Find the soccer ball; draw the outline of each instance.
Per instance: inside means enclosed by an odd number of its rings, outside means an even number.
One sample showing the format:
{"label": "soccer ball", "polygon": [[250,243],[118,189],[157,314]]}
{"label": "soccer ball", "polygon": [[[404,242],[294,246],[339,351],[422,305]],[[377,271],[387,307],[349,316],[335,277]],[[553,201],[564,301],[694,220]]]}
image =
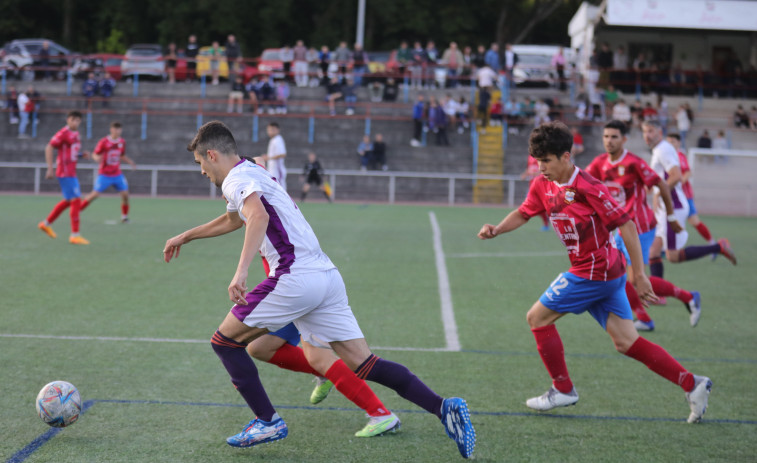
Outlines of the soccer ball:
{"label": "soccer ball", "polygon": [[65,427],[70,425],[77,421],[81,412],[81,400],[79,392],[75,386],[68,382],[64,381],[53,381],[42,388],[39,393],[36,400],[36,409],[39,416],[45,423],[53,427]]}

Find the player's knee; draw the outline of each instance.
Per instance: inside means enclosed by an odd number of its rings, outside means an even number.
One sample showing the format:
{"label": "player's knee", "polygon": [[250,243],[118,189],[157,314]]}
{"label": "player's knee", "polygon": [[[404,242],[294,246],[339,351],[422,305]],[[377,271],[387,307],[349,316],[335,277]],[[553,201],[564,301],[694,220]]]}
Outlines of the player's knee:
{"label": "player's knee", "polygon": [[613,340],[615,348],[619,353],[624,354],[628,351],[633,343],[629,340],[625,339],[615,339]]}
{"label": "player's knee", "polygon": [[528,324],[531,329],[540,327],[540,319],[537,315],[537,306],[538,302],[526,313],[526,319]]}

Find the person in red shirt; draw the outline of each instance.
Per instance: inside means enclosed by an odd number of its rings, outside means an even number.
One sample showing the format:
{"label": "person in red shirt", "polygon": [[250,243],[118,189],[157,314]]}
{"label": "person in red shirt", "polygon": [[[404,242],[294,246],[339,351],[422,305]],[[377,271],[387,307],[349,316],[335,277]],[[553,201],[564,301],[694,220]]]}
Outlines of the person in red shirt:
{"label": "person in red shirt", "polygon": [[[70,244],[85,245],[90,243],[79,234],[81,199],[80,187],[76,173],[77,162],[79,157],[89,158],[89,152],[81,152],[81,144],[78,129],[82,119],[82,114],[78,111],[71,111],[67,114],[66,125],[55,134],[45,148],[45,157],[48,167],[45,177],[47,179],[57,178],[64,198],[52,210],[46,219],[38,224],[38,228],[52,238],[57,238],[56,234],[50,225],[54,222],[63,211],[70,207],[71,233],[69,240]],[[53,149],[58,150],[55,170],[53,166]]]}
{"label": "person in red shirt", "polygon": [[535,181],[521,206],[509,214],[497,225],[484,224],[478,235],[480,239],[490,239],[519,228],[533,216],[546,210],[558,236],[568,250],[571,268],[558,276],[525,316],[536,339],[538,352],[553,381],[552,387],[545,394],[527,400],[526,405],[535,410],[544,411],[577,403],[579,397],[569,375],[565,361],[563,345],[555,325],[556,320],[569,313],[579,314],[588,311],[607,332],[618,351],[642,363],[659,375],[684,388],[691,412],[687,421],[692,424],[700,421],[706,409],[712,382],[708,377],[694,375],[683,367],[664,349],[640,336],[633,325],[631,310],[625,291],[625,262],[611,234],[614,229],[620,229],[631,257],[631,277],[640,297],[647,303],[656,300],[651,285],[645,274],[640,244],[635,224],[624,210],[613,198],[605,185],[573,164],[571,155],[572,135],[567,126],[560,121],[543,124],[532,131],[529,141],[529,154],[537,160],[542,177]]}
{"label": "person in red shirt", "polygon": [[116,121],[111,124],[109,135],[99,140],[93,153],[93,159],[100,164],[97,178],[92,192],[85,197],[81,205],[81,210],[83,210],[96,199],[100,194],[112,186],[120,193],[121,199],[122,223],[128,223],[129,202],[128,197],[128,184],[121,170],[121,162],[125,160],[133,169],[137,169],[134,161],[125,154],[125,142],[122,136],[122,124]]}

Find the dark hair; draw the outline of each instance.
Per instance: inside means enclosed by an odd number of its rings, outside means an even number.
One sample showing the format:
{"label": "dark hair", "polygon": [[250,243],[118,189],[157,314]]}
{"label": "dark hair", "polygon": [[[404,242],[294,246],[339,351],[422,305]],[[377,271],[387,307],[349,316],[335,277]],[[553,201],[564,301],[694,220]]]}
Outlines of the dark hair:
{"label": "dark hair", "polygon": [[207,150],[214,150],[225,155],[232,155],[237,153],[237,146],[233,136],[230,130],[226,125],[219,121],[212,121],[203,125],[187,147],[187,150],[195,154],[195,152],[204,157],[207,155]]}
{"label": "dark hair", "polygon": [[558,159],[562,157],[564,153],[570,152],[573,144],[573,135],[567,125],[559,121],[552,121],[541,125],[533,129],[529,138],[529,154],[536,159],[543,159],[553,153]]}
{"label": "dark hair", "polygon": [[279,129],[279,124],[276,122],[270,122],[268,125],[268,127],[276,127],[274,128]]}
{"label": "dark hair", "polygon": [[647,120],[643,121],[642,125],[651,127],[662,130],[662,127],[661,123],[657,120],[651,119],[653,120]]}
{"label": "dark hair", "polygon": [[681,139],[680,135],[677,133],[669,133],[668,132],[667,137],[672,138],[676,140],[680,141]]}
{"label": "dark hair", "polygon": [[111,127],[114,128],[122,128],[122,124],[118,121],[115,121],[111,123]]}
{"label": "dark hair", "polygon": [[617,120],[610,120],[604,127],[604,129],[615,129],[619,130],[622,136],[625,136],[627,133],[627,126],[623,121]]}
{"label": "dark hair", "polygon": [[72,110],[67,113],[67,118],[74,117],[81,119],[83,119],[83,116],[81,112],[77,110]]}

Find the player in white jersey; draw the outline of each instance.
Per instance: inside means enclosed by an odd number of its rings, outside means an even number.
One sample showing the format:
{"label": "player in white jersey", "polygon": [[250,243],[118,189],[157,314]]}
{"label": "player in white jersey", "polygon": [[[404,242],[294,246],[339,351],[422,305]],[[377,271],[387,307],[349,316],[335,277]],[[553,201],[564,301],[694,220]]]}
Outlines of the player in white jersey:
{"label": "player in white jersey", "polygon": [[[245,349],[250,341],[293,322],[301,334],[306,358],[317,371],[325,371],[311,353],[320,346],[330,346],[340,358],[324,369],[349,369],[362,379],[373,381],[393,389],[401,396],[440,418],[448,436],[455,440],[462,457],[472,456],[475,444],[475,434],[466,402],[459,398],[444,399],[433,391],[404,366],[378,357],[371,352],[350,308],[341,275],[321,248],[311,228],[300,211],[279,183],[265,169],[239,157],[235,140],[227,127],[217,120],[202,126],[188,148],[204,175],[221,188],[228,203],[226,213],[207,223],[191,229],[168,240],[163,251],[166,263],[178,256],[181,246],[196,239],[218,236],[237,230],[245,225],[243,246],[238,266],[228,288],[229,299],[235,304],[212,337],[211,345],[231,377],[232,382],[256,416],[241,432],[226,439],[230,446],[247,447],[284,438],[288,432],[286,424],[276,412],[263,387],[254,363]],[[270,265],[269,276],[248,293],[247,285],[248,268],[259,250]]]}
{"label": "player in white jersey", "polygon": [[266,128],[267,133],[269,137],[269,142],[267,148],[267,152],[260,157],[266,162],[266,168],[271,174],[282,186],[286,192],[286,177],[287,173],[285,165],[286,152],[286,148],[284,140],[280,133],[279,125],[275,122],[270,122]]}

